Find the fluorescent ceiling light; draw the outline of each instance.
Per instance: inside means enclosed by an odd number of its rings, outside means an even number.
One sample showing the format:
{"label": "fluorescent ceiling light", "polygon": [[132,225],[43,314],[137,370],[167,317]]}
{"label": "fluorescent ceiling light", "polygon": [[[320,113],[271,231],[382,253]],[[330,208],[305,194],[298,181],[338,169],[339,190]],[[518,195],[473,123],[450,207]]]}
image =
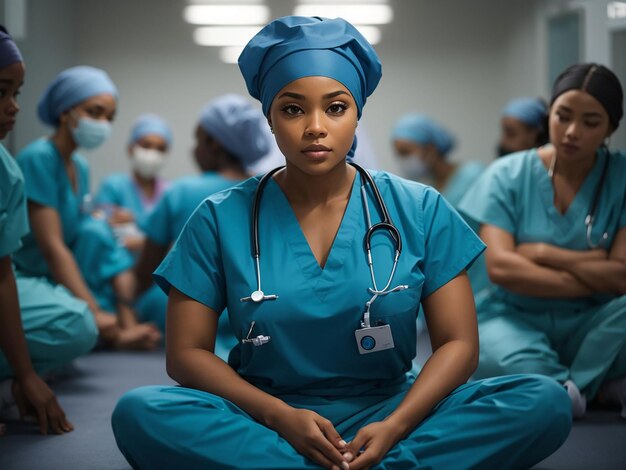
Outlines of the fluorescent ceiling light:
{"label": "fluorescent ceiling light", "polygon": [[185,21],[192,24],[201,25],[261,25],[267,23],[270,18],[270,9],[265,5],[191,5],[185,7],[183,11],[183,17]]}
{"label": "fluorescent ceiling light", "polygon": [[626,2],[611,2],[607,4],[607,16],[612,19],[626,18]]}
{"label": "fluorescent ceiling light", "polygon": [[254,35],[260,31],[261,26],[210,26],[197,28],[194,32],[194,41],[198,44],[204,46],[244,46]]}
{"label": "fluorescent ceiling light", "polygon": [[316,4],[301,4],[296,6],[294,10],[294,15],[299,16],[319,16],[329,18],[334,18],[341,17],[355,25],[362,25],[385,24],[390,23],[393,19],[393,10],[389,5],[383,4]]}
{"label": "fluorescent ceiling light", "polygon": [[378,27],[372,26],[358,26],[357,24],[356,28],[365,38],[370,44],[375,45],[380,42],[382,36],[381,31]]}
{"label": "fluorescent ceiling light", "polygon": [[224,63],[232,64],[236,64],[241,53],[244,47],[241,46],[230,46],[226,47],[222,47],[219,52],[220,58]]}

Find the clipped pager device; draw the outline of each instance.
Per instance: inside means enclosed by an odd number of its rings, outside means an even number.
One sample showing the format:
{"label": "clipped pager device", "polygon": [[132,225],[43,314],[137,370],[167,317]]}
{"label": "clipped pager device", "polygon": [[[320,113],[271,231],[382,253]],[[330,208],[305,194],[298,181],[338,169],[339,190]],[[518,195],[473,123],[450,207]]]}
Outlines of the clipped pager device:
{"label": "clipped pager device", "polygon": [[355,330],[355,336],[358,348],[360,354],[367,354],[393,348],[395,347],[390,325],[385,325],[370,327],[365,327]]}

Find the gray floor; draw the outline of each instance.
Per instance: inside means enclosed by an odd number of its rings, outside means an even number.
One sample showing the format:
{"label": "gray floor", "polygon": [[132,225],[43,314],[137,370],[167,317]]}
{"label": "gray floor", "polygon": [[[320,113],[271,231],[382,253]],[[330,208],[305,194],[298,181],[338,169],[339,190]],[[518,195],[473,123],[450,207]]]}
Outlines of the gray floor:
{"label": "gray floor", "polygon": [[[126,390],[140,385],[172,383],[165,374],[163,353],[126,353],[98,352],[76,361],[76,372],[71,376],[54,383],[54,388],[76,430],[64,436],[39,436],[35,428],[18,422],[8,422],[8,435],[0,439],[0,470],[66,469],[79,470],[128,470],[129,466],[117,449],[110,427],[110,415],[117,400]],[[626,469],[626,420],[618,419],[617,412],[593,411],[583,421],[576,423],[570,437],[561,449],[535,468],[543,470],[554,469],[594,469],[611,470]]]}

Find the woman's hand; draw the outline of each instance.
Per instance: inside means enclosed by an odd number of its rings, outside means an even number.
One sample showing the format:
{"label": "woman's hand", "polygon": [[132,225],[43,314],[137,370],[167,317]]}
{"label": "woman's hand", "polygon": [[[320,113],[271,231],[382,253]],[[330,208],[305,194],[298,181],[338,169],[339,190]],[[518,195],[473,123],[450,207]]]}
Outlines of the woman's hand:
{"label": "woman's hand", "polygon": [[132,212],[126,209],[119,207],[115,207],[112,212],[108,219],[109,224],[114,226],[129,223],[135,221],[134,216]]}
{"label": "woman's hand", "polygon": [[12,389],[20,415],[23,419],[27,416],[33,416],[38,420],[41,434],[47,434],[49,428],[56,434],[62,434],[74,430],[73,426],[66,418],[64,411],[57,401],[56,397],[50,387],[34,372],[24,377],[14,380]]}
{"label": "woman's hand", "polygon": [[397,427],[390,421],[377,422],[372,423],[360,429],[354,438],[348,445],[347,451],[343,454],[349,462],[349,466],[350,470],[368,469],[382,460],[387,453],[402,437]]}
{"label": "woman's hand", "polygon": [[342,469],[347,470],[349,466],[347,461],[342,454],[346,452],[346,444],[335,429],[331,422],[314,412],[309,410],[294,408],[290,408],[283,412],[272,422],[271,427],[290,443],[299,453],[328,469]]}

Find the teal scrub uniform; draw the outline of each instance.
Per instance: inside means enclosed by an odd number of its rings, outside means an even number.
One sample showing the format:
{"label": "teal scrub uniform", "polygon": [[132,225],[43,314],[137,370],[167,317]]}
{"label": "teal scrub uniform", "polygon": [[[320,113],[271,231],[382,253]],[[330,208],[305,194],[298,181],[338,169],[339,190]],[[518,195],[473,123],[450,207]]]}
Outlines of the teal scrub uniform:
{"label": "teal scrub uniform", "polygon": [[[167,189],[158,203],[148,216],[142,227],[147,238],[155,244],[163,246],[170,246],[176,239],[181,232],[191,214],[205,198],[217,192],[234,186],[237,182],[225,178],[214,172],[205,172],[204,174],[185,177],[176,181]],[[167,303],[167,296],[154,284],[138,301],[136,307],[141,320],[154,322],[164,332],[165,322]],[[215,353],[225,359],[236,342],[225,316],[220,316]]]}
{"label": "teal scrub uniform", "polygon": [[137,226],[143,226],[149,212],[156,206],[166,187],[166,183],[162,180],[157,178],[155,182],[155,196],[151,199],[146,199],[133,176],[129,174],[113,174],[106,177],[102,182],[95,200],[96,204],[102,206],[117,206],[128,210],[134,215]]}
{"label": "teal scrub uniform", "polygon": [[[255,263],[251,251],[251,209],[257,178],[208,198],[197,209],[154,277],[164,290],[172,286],[218,313],[227,310],[230,323],[239,341],[247,336],[252,320],[256,322],[251,336],[268,335],[271,341],[261,346],[239,342],[229,355],[229,364],[243,379],[293,406],[310,409],[331,420],[344,439],[351,440],[361,426],[386,418],[397,406],[413,382],[410,372],[416,349],[416,316],[420,302],[467,268],[485,247],[447,202],[434,189],[381,172],[373,175],[403,240],[403,249],[391,287],[405,283],[409,288],[379,298],[371,305],[372,323],[383,322],[390,325],[396,348],[360,355],[355,339],[372,284],[363,242],[366,226],[359,174],[355,178],[350,199],[324,269],[318,265],[286,197],[274,179],[268,182],[261,201],[259,226],[261,283],[266,294],[277,294],[279,299],[258,304],[239,301],[256,289]],[[519,376],[464,385],[445,398],[425,421],[393,448],[377,468],[457,468],[461,466],[492,468],[529,467],[556,449],[569,433],[571,417],[569,397],[555,381],[537,376]],[[128,392],[118,404],[111,420],[119,447],[134,468],[166,468],[174,464],[189,468],[240,468],[271,469],[317,468],[274,431],[256,422],[232,402],[209,393],[181,387],[147,387]],[[396,247],[388,233],[378,233],[371,240],[377,286],[385,286],[392,267]],[[366,200],[375,223],[379,212],[370,194]]]}
{"label": "teal scrub uniform", "polygon": [[[22,324],[33,366],[37,372],[44,373],[61,366],[65,363],[89,351],[95,344],[98,333],[93,316],[85,303],[71,296],[67,290],[59,286],[52,286],[45,279],[18,277],[16,281]],[[21,238],[29,232],[26,200],[24,193],[24,178],[18,166],[2,145],[0,145],[0,258],[9,256],[21,247]],[[7,379],[15,375],[5,356],[0,349],[0,380]]]}
{"label": "teal scrub uniform", "polygon": [[[509,374],[534,372],[547,375],[561,382],[571,379],[590,400],[604,380],[626,376],[626,296],[595,295],[576,299],[549,299],[515,294],[500,286],[494,286],[477,306],[481,348],[479,367],[474,377],[480,378]],[[572,250],[588,250],[585,220],[600,179],[605,159],[609,159],[605,180],[601,187],[592,232],[592,242],[597,243],[605,231],[609,238],[602,248],[610,249],[616,233],[626,225],[626,154],[599,152],[594,166],[565,213],[559,213],[553,204],[554,194],[550,177],[536,150],[517,153],[494,162],[461,203],[460,210],[479,223],[493,225],[511,234],[516,244],[542,242]]]}
{"label": "teal scrub uniform", "polygon": [[[101,308],[110,311],[115,311],[116,301],[111,282],[116,275],[130,268],[133,263],[132,256],[116,241],[112,231],[104,220],[95,218],[85,212],[83,205],[85,198],[89,193],[89,176],[88,165],[85,159],[76,153],[72,155],[72,163],[76,173],[77,187],[75,192],[70,182],[61,156],[52,142],[47,139],[39,139],[26,147],[18,154],[17,161],[25,177],[25,192],[28,200],[44,206],[53,208],[58,214],[65,244],[71,250],[83,276]],[[14,259],[19,275],[45,277],[52,280],[52,274],[32,232],[23,239],[23,247],[15,254]]]}
{"label": "teal scrub uniform", "polygon": [[[452,206],[458,209],[459,204],[471,186],[475,183],[486,168],[484,164],[477,162],[467,162],[460,165],[452,175],[443,189],[441,193]],[[471,282],[472,288],[476,299],[480,299],[484,292],[490,284],[487,272],[484,253],[476,259],[473,265],[469,268],[467,273]],[[480,226],[470,219],[465,220],[477,234]]]}

